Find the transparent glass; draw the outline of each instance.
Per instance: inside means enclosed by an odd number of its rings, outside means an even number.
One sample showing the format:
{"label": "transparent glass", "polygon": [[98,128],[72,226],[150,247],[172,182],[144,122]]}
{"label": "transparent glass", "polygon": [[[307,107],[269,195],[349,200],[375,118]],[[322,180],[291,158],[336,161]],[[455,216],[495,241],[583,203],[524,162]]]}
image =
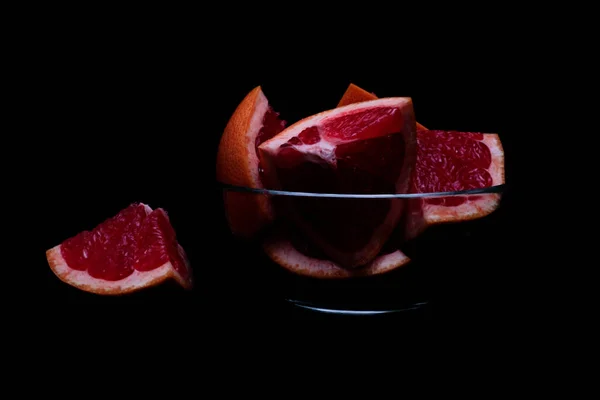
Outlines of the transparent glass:
{"label": "transparent glass", "polygon": [[[229,293],[235,292],[241,301],[271,305],[284,303],[290,306],[319,312],[352,315],[398,313],[426,308],[452,290],[460,290],[467,280],[475,278],[485,259],[496,251],[499,239],[502,234],[504,185],[464,191],[449,192],[394,194],[351,194],[292,192],[243,187],[219,183],[218,192],[222,207],[222,228],[218,232],[230,251],[225,255],[219,270],[226,275]],[[387,259],[388,266],[376,268],[373,264],[344,266],[336,261],[332,268],[331,257],[323,252],[323,248],[343,249],[341,259],[364,247],[364,243],[376,243],[385,242],[377,257],[393,255],[407,257]],[[260,228],[251,235],[238,235],[229,223],[227,207],[242,206],[259,213],[253,204],[269,204],[271,217],[260,221]],[[374,239],[373,227],[381,226],[384,222],[394,224],[390,235],[382,234],[383,239]],[[385,220],[391,207],[398,211],[395,219]],[[343,240],[358,242],[347,248]],[[291,239],[296,233],[301,240]],[[343,238],[336,243],[336,235]],[[316,232],[317,241],[310,232]],[[378,220],[372,223],[371,216]]]}

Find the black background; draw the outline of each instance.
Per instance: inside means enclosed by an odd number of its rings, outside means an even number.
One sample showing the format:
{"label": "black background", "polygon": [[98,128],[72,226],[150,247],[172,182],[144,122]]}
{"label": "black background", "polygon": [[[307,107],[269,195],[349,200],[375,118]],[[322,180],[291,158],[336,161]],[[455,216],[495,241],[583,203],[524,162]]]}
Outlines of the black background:
{"label": "black background", "polygon": [[[79,35],[57,24],[51,36],[38,35],[31,63],[27,63],[37,130],[35,192],[29,199],[37,226],[29,286],[19,294],[39,328],[52,326],[47,340],[97,337],[117,343],[120,334],[145,340],[160,336],[202,352],[208,340],[238,349],[255,346],[253,332],[272,344],[303,331],[304,340],[319,331],[348,339],[347,331],[386,332],[380,339],[392,342],[401,331],[440,332],[436,338],[459,331],[478,341],[502,332],[510,338],[519,322],[521,275],[516,256],[523,249],[522,210],[517,171],[522,164],[517,143],[524,143],[518,128],[530,101],[522,82],[532,76],[512,41],[498,34],[479,39],[472,29],[446,28],[430,42],[409,33],[413,27],[398,33],[388,22],[385,30],[359,34],[338,30],[310,40],[303,34],[296,37],[275,34],[263,23],[230,21],[216,30],[200,23],[170,21],[167,25],[99,24]],[[431,308],[383,317],[340,317],[304,312],[253,290],[252,284],[269,275],[241,270],[239,264],[248,257],[229,241],[215,178],[215,158],[220,134],[239,101],[259,84],[272,105],[289,122],[335,106],[350,82],[380,96],[412,96],[418,121],[429,128],[499,133],[506,153],[507,190],[501,208],[491,216],[462,230],[486,233],[462,243],[448,227],[431,234],[438,247],[428,253],[435,270]],[[43,252],[80,231],[90,228],[135,201],[166,209],[192,264],[198,285],[189,293],[171,284],[123,297],[102,297],[81,292],[59,281],[49,269]],[[278,21],[276,32],[312,30],[304,24],[286,25]],[[87,23],[80,21],[76,33]]]}

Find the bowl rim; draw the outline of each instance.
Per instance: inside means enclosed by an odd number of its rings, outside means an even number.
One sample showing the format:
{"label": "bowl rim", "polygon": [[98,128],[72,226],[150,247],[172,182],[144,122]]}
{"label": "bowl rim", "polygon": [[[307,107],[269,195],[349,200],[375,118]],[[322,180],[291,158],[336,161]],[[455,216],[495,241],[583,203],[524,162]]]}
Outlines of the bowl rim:
{"label": "bowl rim", "polygon": [[255,188],[218,182],[221,189],[225,191],[234,192],[264,194],[275,196],[302,197],[329,198],[353,198],[357,199],[361,198],[366,199],[397,198],[404,199],[425,198],[452,197],[476,195],[487,194],[501,194],[505,189],[506,184],[502,184],[481,188],[456,191],[417,193],[391,193],[369,194],[341,193],[327,193],[305,192],[277,190],[262,188]]}

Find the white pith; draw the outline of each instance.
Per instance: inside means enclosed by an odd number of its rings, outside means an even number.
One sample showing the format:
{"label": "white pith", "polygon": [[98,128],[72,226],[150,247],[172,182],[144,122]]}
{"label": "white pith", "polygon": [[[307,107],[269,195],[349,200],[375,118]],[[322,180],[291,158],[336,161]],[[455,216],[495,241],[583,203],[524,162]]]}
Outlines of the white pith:
{"label": "white pith", "polygon": [[314,144],[308,144],[294,145],[293,147],[301,152],[306,155],[305,159],[310,160],[317,163],[324,161],[331,165],[336,165],[336,156],[335,154],[336,144],[333,143],[326,138],[319,132],[321,136],[320,141]]}

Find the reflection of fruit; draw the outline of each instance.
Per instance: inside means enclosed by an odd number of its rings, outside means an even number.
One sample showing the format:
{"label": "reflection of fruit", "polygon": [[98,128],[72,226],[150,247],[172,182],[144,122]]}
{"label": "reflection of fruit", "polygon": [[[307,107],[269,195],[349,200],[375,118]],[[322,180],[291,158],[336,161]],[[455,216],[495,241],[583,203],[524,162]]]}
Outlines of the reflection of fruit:
{"label": "reflection of fruit", "polygon": [[[383,193],[406,193],[410,188],[410,180],[416,157],[416,131],[412,103],[409,98],[387,98],[345,106],[323,112],[304,119],[292,125],[259,146],[259,155],[265,171],[265,184],[270,188],[294,191],[309,192],[374,194]],[[346,268],[362,266],[370,262],[377,256],[398,222],[403,212],[405,201],[398,199],[346,199],[303,197],[292,197],[285,199],[287,211],[297,227],[333,261]]]}
{"label": "reflection of fruit", "polygon": [[156,285],[168,279],[174,279],[185,288],[192,288],[192,280],[190,268],[184,249],[177,243],[175,232],[165,211],[161,209],[153,210],[145,204],[133,204],[101,223],[91,231],[83,231],[47,251],[47,259],[52,270],[61,280],[82,290],[99,294],[123,294]]}
{"label": "reflection of fruit", "polygon": [[[217,161],[217,180],[222,183],[253,188],[263,188],[259,164],[256,149],[259,144],[272,137],[283,129],[285,122],[278,119],[278,114],[273,111],[260,87],[256,87],[240,103],[231,117],[223,133],[218,150]],[[265,224],[271,221],[272,217],[271,207],[267,197],[258,194],[230,192],[224,192],[224,199],[225,209],[230,228],[234,234],[246,237],[250,237],[257,233]]]}
{"label": "reflection of fruit", "polygon": [[[427,131],[423,126],[418,126],[417,141],[417,161],[412,182],[412,191],[418,193],[467,190],[487,187],[504,183],[504,153],[498,134],[490,134],[438,131]],[[464,221],[483,217],[491,213],[499,206],[500,194],[484,194],[465,198],[454,197],[410,200],[410,215],[407,219],[406,239],[416,238],[428,225]],[[339,104],[348,104],[369,101],[376,97],[355,85],[351,84]]]}

